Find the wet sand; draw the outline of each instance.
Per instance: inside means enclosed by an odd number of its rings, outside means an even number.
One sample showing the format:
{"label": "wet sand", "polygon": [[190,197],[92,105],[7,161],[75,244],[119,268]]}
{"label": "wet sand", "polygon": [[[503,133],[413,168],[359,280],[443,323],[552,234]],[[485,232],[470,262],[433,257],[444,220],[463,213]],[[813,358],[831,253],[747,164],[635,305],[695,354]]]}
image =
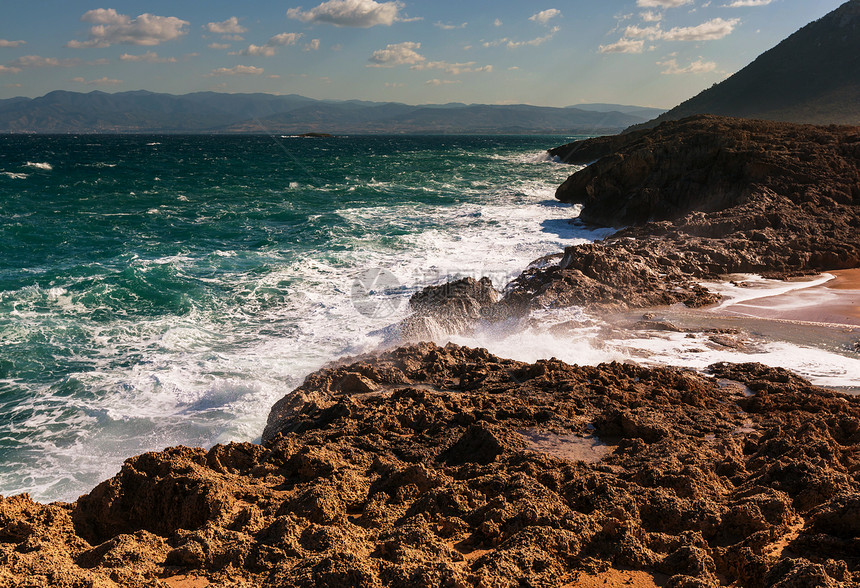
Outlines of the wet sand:
{"label": "wet sand", "polygon": [[803,281],[798,281],[798,289],[786,292],[723,304],[712,311],[716,314],[735,316],[742,316],[804,323],[823,324],[838,326],[860,326],[860,269],[829,272],[825,275],[834,276],[825,283],[802,288]]}
{"label": "wet sand", "polygon": [[[654,336],[689,341],[689,349],[682,345],[678,348],[687,351],[699,347],[714,347],[714,338],[722,336],[708,334],[722,331],[735,334],[723,338],[739,340],[740,344],[735,350],[741,353],[750,352],[750,360],[771,364],[760,351],[766,342],[784,342],[802,348],[814,348],[855,360],[860,359],[860,269],[830,272],[819,276],[788,281],[766,280],[750,275],[736,275],[728,277],[731,282],[704,284],[709,288],[724,294],[724,301],[716,306],[700,309],[691,309],[679,304],[671,307],[654,308],[647,314],[655,319],[649,322],[662,322],[678,332],[655,332]],[[643,328],[634,326],[644,317],[642,310],[609,317],[608,321],[615,329]],[[829,387],[849,394],[860,394],[860,378],[857,383]],[[798,367],[782,360],[773,362],[789,369]],[[642,350],[642,361],[648,362],[648,350]],[[718,347],[732,342],[716,341]],[[804,357],[798,356],[797,361],[803,363]]]}
{"label": "wet sand", "polygon": [[835,276],[834,280],[827,283],[827,287],[834,289],[838,289],[855,290],[860,291],[860,268],[856,269],[832,271],[828,272],[828,273]]}

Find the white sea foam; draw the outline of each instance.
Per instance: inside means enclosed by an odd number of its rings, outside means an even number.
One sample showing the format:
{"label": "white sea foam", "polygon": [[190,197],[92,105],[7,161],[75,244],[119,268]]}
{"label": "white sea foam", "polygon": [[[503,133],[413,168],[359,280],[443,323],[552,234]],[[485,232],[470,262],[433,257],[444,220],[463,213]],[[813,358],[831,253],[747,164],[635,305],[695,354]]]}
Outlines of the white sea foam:
{"label": "white sea foam", "polygon": [[749,301],[788,293],[824,284],[835,278],[830,274],[823,274],[815,278],[787,282],[773,279],[767,279],[755,274],[738,274],[729,277],[730,281],[718,282],[704,282],[703,284],[712,291],[721,295],[724,298],[716,310],[721,310]]}
{"label": "white sea foam", "polygon": [[5,172],[0,172],[1,173],[11,179],[25,179],[29,177],[29,175],[24,173],[20,173],[4,171]]}
{"label": "white sea foam", "polygon": [[52,170],[53,166],[49,163],[43,162],[31,162],[27,161],[24,167],[28,167],[41,170],[48,171]]}
{"label": "white sea foam", "polygon": [[[0,294],[0,304],[14,308],[0,325],[5,346],[45,340],[60,361],[71,366],[61,382],[36,383],[2,382],[4,386],[27,387],[27,401],[6,414],[16,424],[6,433],[33,441],[5,471],[16,473],[0,478],[1,494],[26,491],[39,500],[71,499],[116,473],[128,456],[177,444],[208,446],[223,442],[259,439],[271,405],[302,382],[305,376],[330,360],[375,349],[391,332],[385,328],[408,315],[408,297],[421,287],[464,275],[487,276],[500,288],[533,261],[566,246],[602,237],[612,231],[588,231],[569,221],[578,210],[554,201],[554,189],[573,170],[532,154],[503,156],[518,178],[501,186],[489,173],[477,173],[475,179],[428,176],[424,185],[414,185],[412,179],[376,181],[371,188],[393,196],[385,206],[348,205],[336,211],[343,223],[326,229],[333,247],[304,251],[301,256],[261,248],[214,250],[202,257],[173,255],[151,259],[129,256],[125,270],[142,282],[160,274],[177,275],[212,295],[197,295],[183,312],[128,318],[121,300],[132,294],[108,279],[95,297],[86,277],[45,289],[36,286]],[[705,343],[671,335],[631,340],[606,338],[599,323],[575,308],[536,313],[525,322],[483,326],[471,337],[442,337],[439,341],[486,347],[498,355],[528,361],[555,356],[570,363],[589,364],[614,360],[652,361],[700,367],[733,355],[729,352],[694,353],[691,348]],[[800,363],[808,355],[796,346],[774,345],[756,352],[760,362],[792,361],[818,382],[841,382],[856,376],[853,365],[831,354]],[[393,314],[371,317],[358,313],[350,296],[354,280],[367,268],[388,268],[403,287],[384,292]],[[365,183],[357,176],[348,183],[324,183],[312,189],[322,198],[338,198]],[[428,204],[427,187],[443,196],[461,189],[471,196],[454,204]],[[308,225],[328,227],[328,213],[309,216]],[[198,222],[206,225],[219,220],[201,213]],[[73,336],[89,343],[71,345]],[[415,201],[397,196],[416,193]],[[147,208],[154,215],[168,209]],[[290,184],[291,191],[309,188]]]}
{"label": "white sea foam", "polygon": [[763,343],[741,350],[708,346],[706,336],[689,337],[682,333],[652,333],[647,337],[605,341],[607,347],[623,347],[629,350],[631,357],[646,365],[674,365],[696,369],[703,369],[716,362],[758,362],[775,367],[787,368],[821,386],[846,387],[856,387],[860,379],[860,360],[827,350],[779,341]]}

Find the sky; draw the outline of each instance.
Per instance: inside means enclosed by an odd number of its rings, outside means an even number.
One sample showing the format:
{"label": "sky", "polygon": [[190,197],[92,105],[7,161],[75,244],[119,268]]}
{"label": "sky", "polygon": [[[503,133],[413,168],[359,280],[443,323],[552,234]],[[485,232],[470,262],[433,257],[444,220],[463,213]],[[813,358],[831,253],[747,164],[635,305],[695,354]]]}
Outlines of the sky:
{"label": "sky", "polygon": [[495,104],[522,103],[558,107],[597,102],[670,108],[733,73],[801,27],[838,7],[844,0],[468,0],[314,0],[259,0],[240,2],[219,0],[121,1],[36,0],[4,2],[0,24],[0,98],[40,96],[54,90],[119,92],[139,89],[177,94],[204,91],[298,94],[318,99],[391,101],[418,104],[457,102]]}

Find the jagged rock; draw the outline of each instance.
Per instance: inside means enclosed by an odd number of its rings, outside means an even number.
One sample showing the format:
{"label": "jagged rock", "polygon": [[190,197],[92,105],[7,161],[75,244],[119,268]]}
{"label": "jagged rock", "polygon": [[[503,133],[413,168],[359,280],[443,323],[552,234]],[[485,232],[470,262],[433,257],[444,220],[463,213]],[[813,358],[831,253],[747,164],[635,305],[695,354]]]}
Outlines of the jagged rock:
{"label": "jagged rock", "polygon": [[556,192],[559,200],[584,204],[579,218],[586,223],[617,227],[633,225],[600,242],[566,248],[560,264],[526,270],[512,285],[501,304],[508,314],[523,314],[538,308],[576,306],[616,309],[679,304],[695,307],[716,303],[720,297],[698,284],[734,273],[756,273],[775,278],[860,267],[860,127],[822,127],[737,119],[704,115],[666,123],[650,131],[640,131],[609,140],[595,139],[594,149],[611,148],[611,153],[572,175]]}
{"label": "jagged rock", "polygon": [[[325,368],[313,374],[274,411],[263,445],[232,444],[209,449],[173,448],[128,459],[121,472],[72,504],[39,505],[24,496],[0,499],[0,581],[9,586],[170,586],[179,581],[231,586],[450,586],[569,585],[581,576],[623,567],[648,576],[662,572],[671,586],[717,586],[719,577],[740,587],[849,585],[860,580],[855,521],[860,484],[855,475],[860,449],[860,399],[817,388],[787,371],[756,364],[714,364],[712,377],[690,371],[619,364],[577,367],[555,360],[526,363],[496,358],[484,350],[424,343]],[[610,445],[601,458],[582,460],[573,448],[594,443],[594,435]],[[769,545],[782,540],[806,559],[765,554]],[[342,385],[351,374],[362,386]],[[791,535],[801,517],[808,524]]]}
{"label": "jagged rock", "polygon": [[[755,200],[770,199],[785,206],[792,204],[813,208],[824,205],[850,205],[860,203],[860,129],[856,127],[821,127],[700,115],[677,121],[667,122],[650,131],[624,135],[614,140],[612,152],[574,174],[558,188],[556,196],[559,200],[584,204],[580,219],[587,223],[614,226],[638,225],[651,221],[678,220],[692,212],[711,213],[744,205]],[[760,227],[748,222],[749,230],[766,231],[768,226],[775,228],[773,219],[765,219],[766,224]],[[770,213],[785,214],[778,209],[771,209]]]}
{"label": "jagged rock", "polygon": [[489,278],[485,277],[477,280],[471,277],[461,279],[436,286],[429,286],[412,296],[409,303],[413,313],[399,325],[401,338],[406,341],[431,340],[438,339],[453,333],[459,333],[467,331],[472,327],[475,321],[483,316],[486,309],[498,301],[500,297]]}

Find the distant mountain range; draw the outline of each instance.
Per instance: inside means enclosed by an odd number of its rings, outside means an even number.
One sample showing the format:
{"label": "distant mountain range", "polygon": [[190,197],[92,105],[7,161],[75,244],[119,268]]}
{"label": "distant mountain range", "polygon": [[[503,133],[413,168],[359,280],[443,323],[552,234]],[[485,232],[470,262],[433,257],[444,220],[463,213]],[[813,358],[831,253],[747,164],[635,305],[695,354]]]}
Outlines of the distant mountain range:
{"label": "distant mountain range", "polygon": [[653,127],[666,120],[676,120],[696,114],[709,114],[813,124],[860,124],[860,0],[850,0],[832,12],[802,28],[735,74],[647,123],[633,128]]}
{"label": "distant mountain range", "polygon": [[231,94],[209,92],[175,95],[139,91],[110,94],[98,91],[87,93],[55,91],[38,98],[14,98],[0,101],[0,132],[11,133],[265,133],[292,134],[313,132],[346,133],[534,134],[538,133],[595,134],[615,133],[631,125],[644,122],[664,111],[642,107],[604,104],[591,104],[557,108],[522,105],[468,105],[459,103],[417,106],[398,103],[317,100],[297,95]]}

